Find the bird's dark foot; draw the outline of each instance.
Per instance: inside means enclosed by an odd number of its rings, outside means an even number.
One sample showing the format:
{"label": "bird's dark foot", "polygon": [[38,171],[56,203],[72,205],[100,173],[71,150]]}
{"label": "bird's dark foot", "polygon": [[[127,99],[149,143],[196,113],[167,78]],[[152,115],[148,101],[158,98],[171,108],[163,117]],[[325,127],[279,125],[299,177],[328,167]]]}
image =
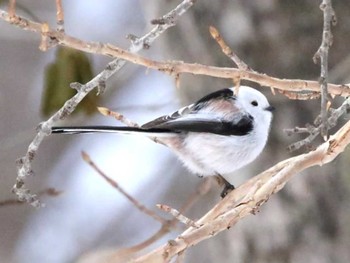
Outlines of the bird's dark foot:
{"label": "bird's dark foot", "polygon": [[219,175],[216,176],[218,184],[220,185],[224,185],[224,188],[220,195],[223,198],[234,189],[236,188],[226,180],[223,176]]}
{"label": "bird's dark foot", "polygon": [[223,190],[220,195],[223,199],[228,193],[229,193],[236,188],[231,184],[227,182],[227,185],[226,183]]}

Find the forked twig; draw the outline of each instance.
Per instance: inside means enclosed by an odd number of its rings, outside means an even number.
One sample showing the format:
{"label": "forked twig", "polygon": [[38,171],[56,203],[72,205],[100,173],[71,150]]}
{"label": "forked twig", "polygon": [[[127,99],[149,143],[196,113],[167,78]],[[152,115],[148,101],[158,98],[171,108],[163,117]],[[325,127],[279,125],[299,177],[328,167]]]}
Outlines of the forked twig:
{"label": "forked twig", "polygon": [[[321,132],[322,127],[322,123],[318,123],[317,119],[316,118],[315,125],[307,125],[303,128],[297,127],[290,129],[286,129],[284,130],[289,136],[295,133],[309,133],[309,136],[308,136],[302,140],[294,143],[288,146],[289,151],[295,151],[303,147],[304,146],[310,146],[311,144],[315,139]],[[339,108],[335,109],[330,109],[329,111],[330,113],[327,119],[327,125],[329,129],[333,128],[337,125],[338,121],[344,114],[348,114],[350,109],[350,98],[347,98]]]}
{"label": "forked twig", "polygon": [[326,140],[328,136],[328,131],[329,129],[327,120],[328,118],[327,104],[328,100],[328,57],[329,49],[333,42],[333,36],[331,30],[331,25],[336,25],[336,18],[334,10],[332,6],[331,0],[322,0],[320,8],[323,12],[323,26],[322,41],[320,46],[313,58],[314,62],[316,63],[320,60],[321,68],[321,72],[319,81],[321,88],[321,112],[320,114],[322,123],[320,127],[321,134]]}
{"label": "forked twig", "polygon": [[[121,262],[122,260],[126,261],[142,250],[148,247],[155,242],[163,237],[168,233],[169,233],[172,228],[174,228],[178,221],[176,218],[171,220],[167,220],[165,224],[162,224],[161,228],[154,234],[148,238],[144,241],[138,244],[128,248],[123,248],[118,250],[111,255],[112,260],[109,262]],[[198,186],[196,190],[188,199],[180,209],[181,213],[185,213],[187,211],[199,200],[200,200],[203,195],[207,194],[210,189],[211,183],[211,178],[204,178]]]}
{"label": "forked twig", "polygon": [[138,202],[138,201],[129,194],[114,180],[109,177],[95,164],[87,153],[83,151],[82,154],[83,160],[89,164],[98,174],[102,177],[112,186],[116,189],[134,205],[137,209],[151,217],[157,221],[163,224],[166,224],[166,220],[159,216],[154,212]]}

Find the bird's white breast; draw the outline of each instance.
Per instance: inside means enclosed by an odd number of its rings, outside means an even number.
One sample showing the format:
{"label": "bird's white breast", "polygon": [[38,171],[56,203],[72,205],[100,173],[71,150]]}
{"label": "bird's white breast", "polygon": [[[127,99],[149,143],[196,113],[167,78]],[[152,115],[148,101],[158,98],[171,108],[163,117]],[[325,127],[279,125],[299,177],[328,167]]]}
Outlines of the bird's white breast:
{"label": "bird's white breast", "polygon": [[189,133],[188,136],[183,143],[183,151],[177,153],[180,158],[187,167],[193,172],[199,175],[206,176],[210,176],[218,174],[224,175],[230,173],[250,163],[262,152],[267,140],[267,134],[261,134],[254,131],[246,136],[224,136],[212,134],[200,133]]}

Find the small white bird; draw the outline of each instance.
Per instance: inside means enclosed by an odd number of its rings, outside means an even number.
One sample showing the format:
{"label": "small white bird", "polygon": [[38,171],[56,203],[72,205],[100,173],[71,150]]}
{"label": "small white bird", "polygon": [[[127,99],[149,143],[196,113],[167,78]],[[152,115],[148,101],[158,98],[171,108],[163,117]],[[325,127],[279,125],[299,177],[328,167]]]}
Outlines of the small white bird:
{"label": "small white bird", "polygon": [[104,132],[111,133],[140,133],[153,138],[160,137],[160,142],[171,148],[188,169],[199,176],[218,176],[226,186],[220,195],[223,197],[234,188],[222,175],[228,174],[252,162],[262,151],[267,141],[274,108],[262,93],[248,86],[241,86],[236,96],[233,88],[223,89],[212,93],[204,97],[195,103],[181,109],[169,115],[160,117],[143,125],[139,128],[133,127],[111,126],[58,127],[52,127],[52,133],[71,134]]}

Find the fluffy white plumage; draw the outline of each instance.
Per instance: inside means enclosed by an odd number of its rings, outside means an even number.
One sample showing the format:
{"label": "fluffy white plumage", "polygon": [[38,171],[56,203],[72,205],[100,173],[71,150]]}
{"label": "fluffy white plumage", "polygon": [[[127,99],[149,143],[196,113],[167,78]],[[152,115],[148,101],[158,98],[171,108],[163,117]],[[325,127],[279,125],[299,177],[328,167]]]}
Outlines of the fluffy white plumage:
{"label": "fluffy white plumage", "polygon": [[[241,168],[255,160],[259,156],[266,144],[270,128],[270,124],[272,119],[272,108],[264,95],[260,92],[252,88],[245,86],[241,86],[235,100],[228,101],[232,105],[226,105],[228,112],[221,111],[214,105],[206,107],[198,111],[197,117],[213,118],[217,117],[220,118],[224,115],[227,120],[237,124],[242,116],[249,115],[253,117],[252,123],[253,127],[251,131],[244,135],[223,135],[208,133],[189,132],[186,136],[182,137],[177,135],[166,140],[167,144],[174,150],[186,167],[194,173],[202,176],[223,175],[231,173]],[[254,107],[255,102],[258,104]]]}

